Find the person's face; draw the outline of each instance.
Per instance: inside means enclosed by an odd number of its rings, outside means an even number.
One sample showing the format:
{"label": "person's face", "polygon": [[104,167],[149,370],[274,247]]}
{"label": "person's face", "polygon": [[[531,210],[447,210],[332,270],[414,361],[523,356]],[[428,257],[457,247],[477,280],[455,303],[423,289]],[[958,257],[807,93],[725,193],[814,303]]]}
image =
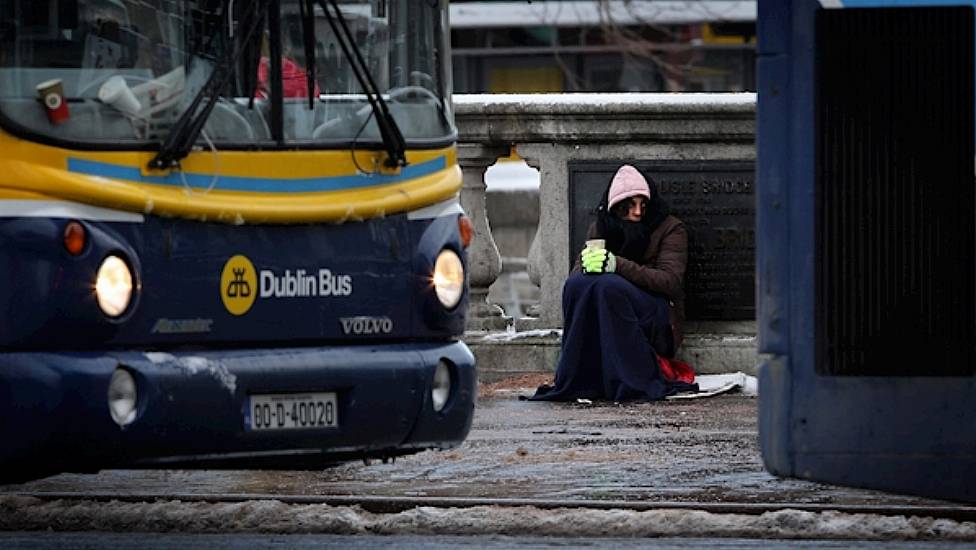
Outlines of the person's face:
{"label": "person's face", "polygon": [[621,218],[627,221],[637,222],[641,220],[646,211],[648,201],[646,197],[640,196],[635,196],[626,199],[620,204],[618,212]]}

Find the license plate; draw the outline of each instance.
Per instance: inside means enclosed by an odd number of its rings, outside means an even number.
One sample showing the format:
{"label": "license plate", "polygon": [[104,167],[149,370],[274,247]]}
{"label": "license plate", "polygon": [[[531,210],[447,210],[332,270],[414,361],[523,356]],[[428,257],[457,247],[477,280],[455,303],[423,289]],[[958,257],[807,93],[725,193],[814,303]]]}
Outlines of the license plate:
{"label": "license plate", "polygon": [[245,422],[248,428],[255,431],[320,428],[334,427],[338,425],[336,393],[332,392],[319,393],[271,394],[250,394],[248,412],[245,416]]}

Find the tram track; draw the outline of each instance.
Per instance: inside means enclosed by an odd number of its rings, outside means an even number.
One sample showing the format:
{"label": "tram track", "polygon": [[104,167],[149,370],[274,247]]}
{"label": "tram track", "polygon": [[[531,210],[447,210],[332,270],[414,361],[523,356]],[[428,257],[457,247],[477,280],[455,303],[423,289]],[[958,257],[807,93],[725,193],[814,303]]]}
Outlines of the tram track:
{"label": "tram track", "polygon": [[303,505],[356,506],[368,512],[380,514],[394,514],[421,507],[446,508],[496,507],[505,508],[530,507],[543,510],[574,509],[646,511],[657,510],[695,510],[718,514],[758,515],[783,510],[794,510],[814,513],[831,512],[885,516],[925,517],[958,521],[976,522],[976,506],[953,505],[834,504],[790,502],[698,502],[653,500],[643,501],[581,499],[548,499],[408,496],[296,495],[287,495],[264,493],[214,493],[210,494],[165,492],[149,493],[75,492],[32,491],[8,493],[48,501],[64,500],[71,501],[116,502],[135,503],[169,501],[193,503],[236,503],[256,501],[275,501],[287,504]]}

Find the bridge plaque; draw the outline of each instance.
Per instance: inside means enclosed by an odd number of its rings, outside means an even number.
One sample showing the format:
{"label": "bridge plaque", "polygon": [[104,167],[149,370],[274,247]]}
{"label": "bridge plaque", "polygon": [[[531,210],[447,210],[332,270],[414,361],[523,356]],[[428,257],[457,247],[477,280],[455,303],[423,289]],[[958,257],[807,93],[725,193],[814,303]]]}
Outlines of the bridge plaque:
{"label": "bridge plaque", "polygon": [[[661,196],[670,204],[672,213],[684,222],[689,234],[689,256],[685,283],[687,319],[692,321],[713,320],[755,320],[755,183],[753,162],[715,161],[632,161],[631,163],[656,182]],[[584,244],[587,228],[596,218],[592,213],[613,175],[622,162],[574,162],[569,164],[570,206],[570,262],[574,262]]]}

